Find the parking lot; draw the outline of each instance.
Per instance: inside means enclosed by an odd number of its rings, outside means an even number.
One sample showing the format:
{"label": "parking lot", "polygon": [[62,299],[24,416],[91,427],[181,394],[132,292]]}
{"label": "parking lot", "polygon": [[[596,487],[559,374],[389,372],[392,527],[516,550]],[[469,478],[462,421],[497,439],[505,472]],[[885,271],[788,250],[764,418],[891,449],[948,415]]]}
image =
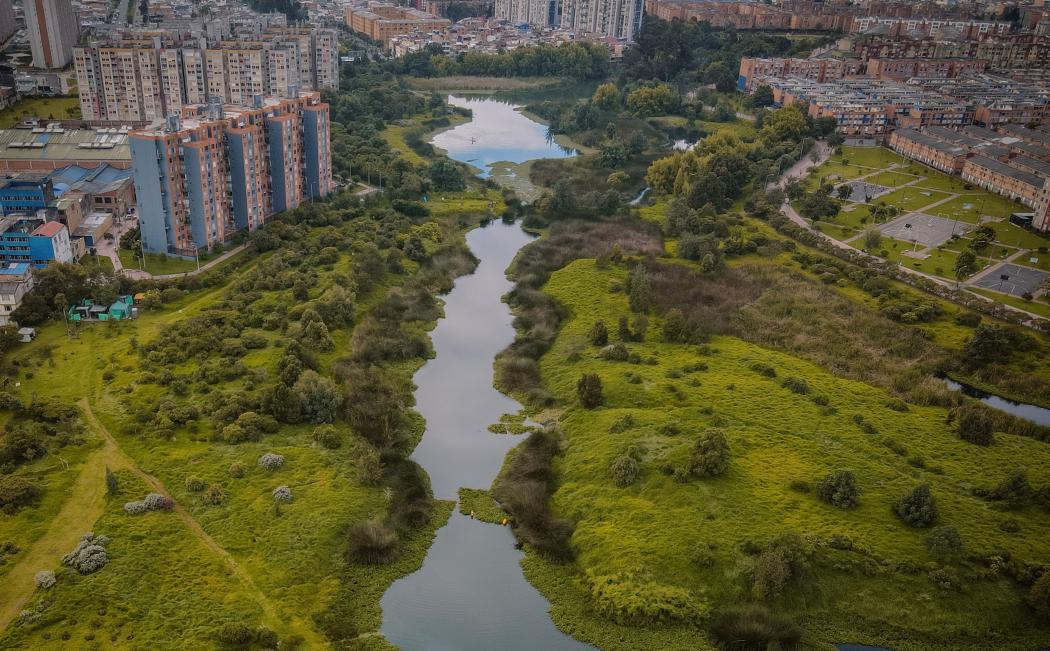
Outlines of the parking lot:
{"label": "parking lot", "polygon": [[1039,270],[1008,263],[1003,263],[973,283],[974,286],[999,291],[1016,296],[1020,296],[1026,293],[1032,294],[1039,289],[1050,275],[1046,272]]}
{"label": "parking lot", "polygon": [[964,222],[918,213],[909,213],[893,220],[882,226],[880,230],[885,236],[908,242],[915,242],[921,246],[936,247],[949,240],[953,234],[960,235],[974,227]]}

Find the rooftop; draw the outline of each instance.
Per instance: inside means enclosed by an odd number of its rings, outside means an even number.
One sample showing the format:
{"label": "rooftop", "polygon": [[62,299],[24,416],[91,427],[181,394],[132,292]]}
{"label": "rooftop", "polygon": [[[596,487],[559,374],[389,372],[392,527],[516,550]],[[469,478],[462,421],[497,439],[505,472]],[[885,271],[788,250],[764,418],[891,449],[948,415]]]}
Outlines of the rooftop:
{"label": "rooftop", "polygon": [[1003,176],[1009,177],[1031,186],[1041,188],[1044,184],[1044,180],[1033,174],[1028,173],[1004,163],[984,156],[975,156],[968,161],[972,164],[992,171]]}
{"label": "rooftop", "polygon": [[50,222],[46,222],[33,231],[32,234],[34,236],[53,237],[63,230],[65,227],[62,223],[55,221]]}
{"label": "rooftop", "polygon": [[130,160],[130,150],[128,146],[127,129],[123,128],[93,129],[63,129],[48,126],[29,129],[0,129],[0,159],[20,159],[31,160],[35,159],[66,160],[72,162],[79,160]]}

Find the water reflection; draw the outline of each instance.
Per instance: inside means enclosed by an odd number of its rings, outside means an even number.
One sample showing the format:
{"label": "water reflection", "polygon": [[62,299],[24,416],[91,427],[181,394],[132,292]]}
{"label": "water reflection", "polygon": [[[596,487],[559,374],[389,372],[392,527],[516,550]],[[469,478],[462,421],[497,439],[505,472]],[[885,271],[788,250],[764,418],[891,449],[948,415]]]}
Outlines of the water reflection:
{"label": "water reflection", "polygon": [[449,157],[462,162],[470,163],[481,170],[480,177],[487,178],[491,173],[492,164],[503,161],[517,163],[544,158],[564,158],[576,156],[578,151],[557,144],[549,127],[534,121],[522,114],[516,105],[491,99],[470,98],[450,96],[448,100],[452,105],[472,110],[472,120],[437,134],[431,140],[432,144],[446,151]]}

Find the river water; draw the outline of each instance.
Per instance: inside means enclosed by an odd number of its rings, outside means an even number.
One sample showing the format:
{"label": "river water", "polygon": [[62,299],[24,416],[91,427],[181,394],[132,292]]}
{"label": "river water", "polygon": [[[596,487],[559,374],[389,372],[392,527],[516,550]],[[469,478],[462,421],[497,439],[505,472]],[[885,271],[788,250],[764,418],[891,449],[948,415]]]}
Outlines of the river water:
{"label": "river water", "polygon": [[1050,426],[1050,409],[1030,404],[1016,402],[984,391],[975,387],[969,386],[946,377],[942,378],[951,389],[961,392],[994,408],[1041,425]]}
{"label": "river water", "polygon": [[[505,413],[517,413],[521,404],[493,389],[493,362],[496,354],[512,342],[515,334],[510,309],[501,299],[512,287],[505,273],[518,251],[533,239],[518,226],[495,222],[467,233],[467,244],[480,262],[474,274],[460,278],[445,299],[444,316],[431,334],[436,356],[416,372],[416,407],[426,421],[426,430],[412,457],[430,476],[435,498],[455,500],[459,487],[490,488],[509,450],[523,441],[522,437],[488,432],[488,426]],[[525,580],[520,565],[524,553],[516,548],[511,528],[470,519],[456,511],[436,536],[420,570],[395,582],[381,600],[383,615],[381,631],[388,641],[407,651],[533,650],[575,651],[593,648],[559,632],[549,618],[549,603]],[[473,103],[475,120],[490,113]],[[519,152],[539,145],[531,142],[519,145]],[[532,130],[537,137],[545,137],[545,130]],[[529,121],[511,108],[512,114]]]}
{"label": "river water", "polygon": [[523,163],[532,160],[547,158],[564,158],[576,156],[578,152],[574,149],[561,146],[550,136],[548,127],[533,120],[521,113],[519,106],[505,102],[489,99],[449,96],[448,104],[470,109],[472,113],[471,121],[439,133],[431,140],[431,144],[444,150],[450,158],[472,165],[480,170],[479,176],[486,178],[491,175],[493,164],[498,162]]}

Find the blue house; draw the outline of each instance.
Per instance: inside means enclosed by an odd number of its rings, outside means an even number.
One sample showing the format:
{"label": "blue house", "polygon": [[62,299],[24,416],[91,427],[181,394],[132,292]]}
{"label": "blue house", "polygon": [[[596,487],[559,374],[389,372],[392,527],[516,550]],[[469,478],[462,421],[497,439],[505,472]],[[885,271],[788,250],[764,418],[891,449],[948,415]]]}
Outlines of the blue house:
{"label": "blue house", "polygon": [[14,213],[33,214],[38,210],[45,209],[55,198],[55,190],[49,174],[25,172],[9,178],[0,179],[0,213],[6,215]]}

